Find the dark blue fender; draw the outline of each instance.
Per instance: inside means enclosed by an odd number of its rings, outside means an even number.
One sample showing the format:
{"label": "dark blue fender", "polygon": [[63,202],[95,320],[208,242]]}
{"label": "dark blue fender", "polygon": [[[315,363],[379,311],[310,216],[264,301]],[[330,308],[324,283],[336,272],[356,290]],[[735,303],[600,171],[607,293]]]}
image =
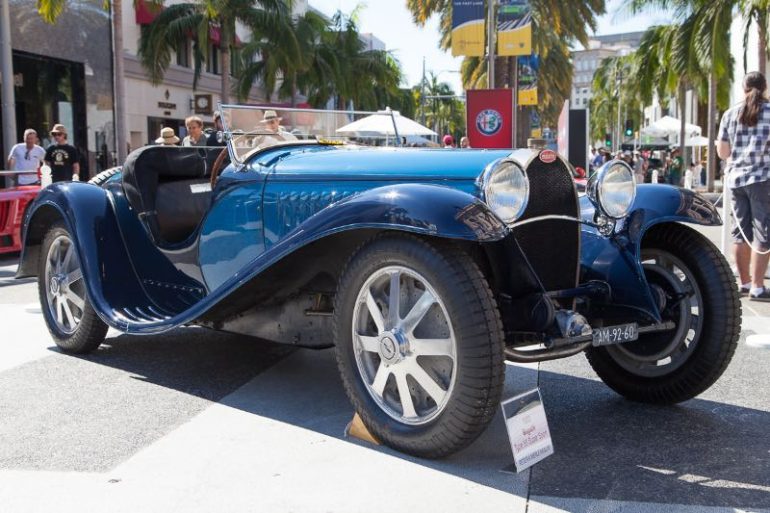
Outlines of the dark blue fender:
{"label": "dark blue fender", "polygon": [[[706,199],[690,190],[664,185],[645,184],[637,186],[637,195],[629,216],[618,223],[614,236],[608,238],[599,234],[595,228],[584,225],[582,232],[581,269],[581,281],[594,280],[604,280],[611,284],[613,303],[640,309],[640,313],[647,313],[660,322],[660,315],[650,293],[639,256],[644,235],[653,225],[669,222],[680,222],[712,226],[721,225],[722,221],[717,209]],[[593,221],[594,208],[588,197],[582,196],[581,201],[581,214],[586,221]]]}
{"label": "dark blue fender", "polygon": [[[53,185],[42,192],[31,209],[26,226],[28,232],[19,277],[34,274],[30,248],[38,248],[46,226],[61,216],[71,233],[78,252],[91,301],[98,314],[108,325],[127,333],[146,334],[159,333],[196,320],[239,288],[292,252],[322,238],[348,230],[369,229],[388,229],[429,235],[437,237],[489,242],[502,239],[509,233],[508,228],[477,198],[468,193],[444,186],[417,184],[392,185],[369,190],[329,206],[308,219],[260,255],[256,255],[249,263],[235,271],[208,295],[178,313],[161,308],[145,290],[133,269],[131,258],[126,249],[110,195],[106,190],[89,184],[69,183]],[[236,253],[244,248],[231,248]]]}
{"label": "dark blue fender", "polygon": [[63,221],[73,240],[81,265],[88,293],[95,310],[104,321],[118,329],[127,330],[129,321],[116,316],[115,312],[136,306],[149,304],[132,268],[131,263],[122,240],[114,211],[105,190],[97,186],[78,182],[55,183],[42,190],[29,210],[25,219],[24,244],[17,277],[32,276],[38,273],[42,240],[51,225],[59,220]]}

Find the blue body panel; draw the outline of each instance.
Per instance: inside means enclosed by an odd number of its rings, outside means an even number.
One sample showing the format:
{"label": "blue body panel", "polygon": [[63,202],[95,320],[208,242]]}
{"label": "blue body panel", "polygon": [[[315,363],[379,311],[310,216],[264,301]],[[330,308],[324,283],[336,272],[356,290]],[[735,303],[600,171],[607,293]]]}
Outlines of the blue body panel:
{"label": "blue body panel", "polygon": [[[511,233],[480,199],[476,179],[488,164],[508,155],[507,151],[478,151],[355,149],[311,145],[273,148],[259,154],[244,168],[227,167],[218,181],[210,209],[187,249],[156,248],[145,226],[130,207],[118,181],[112,181],[104,187],[78,183],[55,184],[42,192],[29,210],[25,231],[42,208],[55,208],[73,234],[93,306],[106,323],[124,332],[147,334],[161,332],[194,321],[238,289],[294,251],[330,235],[350,230],[373,229],[396,230],[438,237],[488,243],[502,240]],[[614,237],[605,237],[589,226],[583,226],[580,280],[601,279],[610,283],[616,301],[638,308],[654,318],[660,317],[647,290],[638,256],[640,243],[645,231],[656,222],[676,221],[719,224],[719,216],[710,204],[693,193],[667,186],[639,186],[633,213],[618,225]],[[586,197],[580,200],[584,220],[593,221],[593,207]],[[32,274],[25,247],[21,264],[27,274]],[[194,261],[174,257],[186,251]]]}

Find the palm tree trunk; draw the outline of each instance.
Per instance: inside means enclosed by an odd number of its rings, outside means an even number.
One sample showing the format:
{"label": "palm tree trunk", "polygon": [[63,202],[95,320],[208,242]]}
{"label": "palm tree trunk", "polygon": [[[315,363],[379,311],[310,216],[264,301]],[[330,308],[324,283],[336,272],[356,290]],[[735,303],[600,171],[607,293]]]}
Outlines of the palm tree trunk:
{"label": "palm tree trunk", "polygon": [[757,17],[757,24],[759,35],[759,46],[758,50],[759,56],[759,72],[765,75],[765,69],[767,66],[767,11],[762,11]]}
{"label": "palm tree trunk", "polygon": [[229,97],[231,89],[231,44],[234,38],[234,20],[232,26],[228,20],[222,20],[220,31],[220,47],[222,63],[221,70],[222,74],[221,85],[221,103],[225,104],[229,104]]}
{"label": "palm tree trunk", "polygon": [[678,92],[680,109],[680,128],[679,139],[680,153],[683,163],[681,171],[683,177],[686,163],[690,161],[687,160],[686,137],[686,84],[684,80],[680,80],[678,88]]}
{"label": "palm tree trunk", "polygon": [[709,193],[714,191],[714,185],[716,169],[716,150],[714,144],[716,137],[716,113],[717,107],[716,103],[717,85],[717,78],[714,70],[712,70],[709,77],[708,119],[708,127],[707,131],[709,143],[708,150],[707,185]]}
{"label": "palm tree trunk", "polygon": [[297,76],[296,72],[292,74],[292,79],[291,100],[291,106],[292,108],[296,107],[297,87]]}
{"label": "palm tree trunk", "polygon": [[118,164],[122,164],[126,159],[128,146],[129,143],[126,132],[125,93],[124,54],[122,12],[122,0],[113,0],[112,7],[114,67],[115,117],[115,141],[117,153]]}

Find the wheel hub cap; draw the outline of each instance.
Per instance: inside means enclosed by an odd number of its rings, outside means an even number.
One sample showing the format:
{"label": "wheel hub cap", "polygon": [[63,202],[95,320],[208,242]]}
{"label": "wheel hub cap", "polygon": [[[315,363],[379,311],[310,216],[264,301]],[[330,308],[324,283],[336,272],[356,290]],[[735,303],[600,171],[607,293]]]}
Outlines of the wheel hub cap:
{"label": "wheel hub cap", "polygon": [[408,342],[405,336],[397,331],[386,331],[379,336],[379,356],[386,365],[392,365],[401,362],[407,356],[408,350]]}
{"label": "wheel hub cap", "polygon": [[50,290],[52,295],[56,296],[60,296],[62,291],[62,280],[59,275],[55,275],[50,278]]}

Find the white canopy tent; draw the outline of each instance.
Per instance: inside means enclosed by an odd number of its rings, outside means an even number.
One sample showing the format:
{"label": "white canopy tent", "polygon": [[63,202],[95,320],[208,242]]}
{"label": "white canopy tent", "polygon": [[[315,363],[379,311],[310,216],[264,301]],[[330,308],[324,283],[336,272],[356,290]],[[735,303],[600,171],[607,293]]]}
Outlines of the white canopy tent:
{"label": "white canopy tent", "polygon": [[336,130],[337,135],[356,137],[379,136],[383,136],[387,137],[396,136],[396,129],[398,137],[413,136],[433,136],[438,135],[434,131],[406,117],[402,116],[396,111],[383,110],[348,124]]}
{"label": "white canopy tent", "polygon": [[[670,116],[665,116],[641,130],[642,134],[658,137],[674,136],[678,142],[681,126],[681,120]],[[686,122],[685,127],[685,140],[693,138],[701,135],[701,127]]]}
{"label": "white canopy tent", "polygon": [[686,141],[686,146],[691,147],[701,147],[708,146],[710,140],[706,137],[698,135],[699,136],[689,137]]}

